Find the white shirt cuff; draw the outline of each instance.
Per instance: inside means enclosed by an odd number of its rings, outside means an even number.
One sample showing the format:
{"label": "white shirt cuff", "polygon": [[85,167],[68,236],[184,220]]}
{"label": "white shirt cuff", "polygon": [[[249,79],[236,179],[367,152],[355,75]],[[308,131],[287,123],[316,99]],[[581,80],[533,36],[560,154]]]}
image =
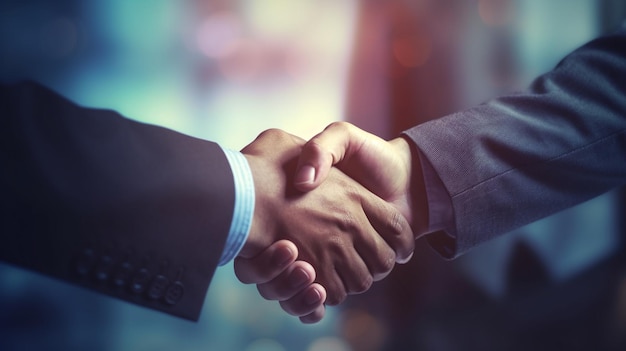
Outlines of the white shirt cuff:
{"label": "white shirt cuff", "polygon": [[244,245],[247,239],[253,218],[255,201],[255,192],[253,179],[251,170],[245,157],[242,153],[230,149],[222,148],[229,163],[234,177],[235,193],[234,211],[230,228],[224,249],[219,262],[219,266],[223,266],[236,257]]}

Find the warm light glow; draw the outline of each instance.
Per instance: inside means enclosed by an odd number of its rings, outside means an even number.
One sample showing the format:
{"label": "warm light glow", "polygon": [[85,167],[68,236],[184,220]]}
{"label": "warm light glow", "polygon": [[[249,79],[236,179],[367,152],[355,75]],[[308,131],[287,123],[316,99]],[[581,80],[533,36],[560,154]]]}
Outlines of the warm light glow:
{"label": "warm light glow", "polygon": [[385,325],[375,317],[366,311],[358,309],[344,311],[346,312],[343,315],[343,337],[354,349],[366,351],[372,351],[379,350],[382,346],[385,340],[387,333]]}
{"label": "warm light glow", "polygon": [[490,26],[502,26],[506,24],[510,21],[511,17],[510,12],[510,0],[478,0],[478,11],[481,18],[484,23]]}
{"label": "warm light glow", "polygon": [[267,63],[266,50],[256,41],[248,39],[240,39],[231,43],[228,56],[224,57],[219,63],[220,71],[225,78],[231,81],[240,82],[251,82],[260,76],[264,74]]}
{"label": "warm light glow", "polygon": [[247,23],[253,32],[263,36],[293,37],[298,35],[312,24],[310,19],[319,14],[321,4],[315,0],[246,0],[243,9],[244,14]]}
{"label": "warm light glow", "polygon": [[213,58],[218,58],[227,56],[233,49],[235,44],[242,34],[241,24],[239,19],[231,13],[224,12],[212,15],[199,24],[196,34],[196,44],[199,50],[207,56]]}
{"label": "warm light glow", "polygon": [[393,41],[393,54],[397,61],[402,65],[406,67],[417,67],[426,63],[430,57],[431,51],[431,39],[424,34],[416,34],[411,36],[398,38]]}

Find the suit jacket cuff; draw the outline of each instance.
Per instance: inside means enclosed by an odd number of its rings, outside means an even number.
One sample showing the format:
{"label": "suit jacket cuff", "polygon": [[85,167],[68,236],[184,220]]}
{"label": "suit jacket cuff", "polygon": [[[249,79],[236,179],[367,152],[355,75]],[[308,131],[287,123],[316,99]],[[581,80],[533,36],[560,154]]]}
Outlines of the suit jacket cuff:
{"label": "suit jacket cuff", "polygon": [[440,254],[444,257],[449,258],[455,257],[457,253],[454,211],[451,198],[444,184],[428,159],[417,146],[415,149],[420,163],[423,179],[425,194],[427,200],[428,222],[426,228],[427,240],[432,247]]}

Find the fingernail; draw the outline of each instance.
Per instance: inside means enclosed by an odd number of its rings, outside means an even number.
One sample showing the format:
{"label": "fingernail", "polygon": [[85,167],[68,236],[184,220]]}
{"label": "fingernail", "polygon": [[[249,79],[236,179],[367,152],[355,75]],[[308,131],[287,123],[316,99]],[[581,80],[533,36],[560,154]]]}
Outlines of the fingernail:
{"label": "fingernail", "polygon": [[398,258],[397,263],[401,264],[405,264],[409,262],[413,256],[414,254],[414,252],[412,252],[409,256],[403,259],[399,259]]}
{"label": "fingernail", "polygon": [[298,268],[292,272],[289,278],[289,280],[291,287],[296,288],[303,285],[309,281],[309,275],[307,272],[300,268]]}
{"label": "fingernail", "polygon": [[298,184],[309,184],[314,182],[315,176],[315,168],[309,165],[303,165],[297,173],[295,179],[295,183]]}
{"label": "fingernail", "polygon": [[293,256],[293,251],[288,247],[284,247],[277,250],[272,257],[272,262],[271,260],[272,265],[276,266],[277,267],[283,267],[290,263],[292,261],[294,254]]}
{"label": "fingernail", "polygon": [[304,299],[305,303],[309,305],[314,305],[319,303],[321,299],[321,294],[316,290],[318,289],[311,289],[305,294]]}

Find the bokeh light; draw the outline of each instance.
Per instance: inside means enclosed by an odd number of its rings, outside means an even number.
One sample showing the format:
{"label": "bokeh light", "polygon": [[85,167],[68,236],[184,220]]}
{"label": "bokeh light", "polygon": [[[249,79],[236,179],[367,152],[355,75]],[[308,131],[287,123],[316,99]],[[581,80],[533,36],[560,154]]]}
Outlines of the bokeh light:
{"label": "bokeh light", "polygon": [[[84,106],[112,109],[134,120],[155,124],[239,150],[267,128],[280,128],[304,138],[311,137],[333,121],[348,120],[386,137],[396,137],[403,126],[424,122],[527,85],[536,76],[552,68],[568,51],[608,29],[606,13],[621,13],[624,1],[566,0],[241,0],[139,1],[117,0],[32,0],[0,3],[0,78],[7,81],[23,78],[36,79]],[[346,306],[328,308],[326,318],[319,324],[302,326],[296,317],[285,314],[276,302],[262,300],[255,287],[242,285],[234,276],[232,263],[218,269],[207,296],[200,321],[193,323],[101,296],[6,265],[0,265],[0,350],[86,350],[102,351],[185,350],[302,351],[438,350],[459,345],[471,349],[475,340],[481,349],[496,349],[511,336],[508,321],[493,319],[503,311],[489,304],[507,294],[502,277],[515,240],[522,238],[537,247],[538,253],[559,252],[549,271],[557,281],[565,281],[587,269],[595,254],[617,248],[615,198],[608,196],[569,212],[568,217],[530,225],[519,233],[500,238],[450,263],[439,258],[424,244],[412,261],[416,265],[399,267],[400,274],[376,284],[374,291],[349,298]],[[615,331],[626,335],[626,278],[622,280],[614,307]],[[531,305],[524,313],[537,312]],[[551,306],[560,300],[548,300]]]}

